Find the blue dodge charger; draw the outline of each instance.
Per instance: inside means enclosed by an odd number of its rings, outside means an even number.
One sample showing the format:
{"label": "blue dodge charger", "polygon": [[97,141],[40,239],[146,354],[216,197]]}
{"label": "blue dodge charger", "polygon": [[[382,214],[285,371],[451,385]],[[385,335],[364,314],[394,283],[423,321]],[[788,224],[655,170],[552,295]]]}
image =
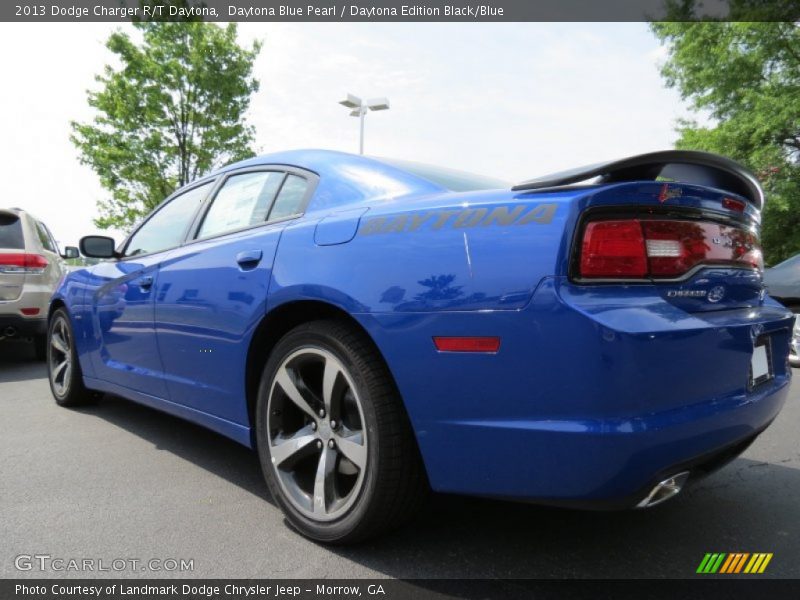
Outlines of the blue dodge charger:
{"label": "blue dodge charger", "polygon": [[177,191],[148,216],[121,245],[99,235],[81,239],[82,254],[106,260],[65,277],[50,306],[48,357],[50,386],[59,406],[76,406],[107,392],[198,423],[257,450],[270,491],[292,525],[306,536],[326,542],[354,542],[385,531],[411,516],[430,490],[589,508],[649,507],[677,495],[685,485],[737,456],[770,424],[784,404],[790,378],[787,359],[794,316],[764,293],[758,233],[765,196],[752,174],[730,159],[700,152],[666,151],[576,169],[511,186],[501,181],[414,163],[311,150],[269,155],[230,165]]}

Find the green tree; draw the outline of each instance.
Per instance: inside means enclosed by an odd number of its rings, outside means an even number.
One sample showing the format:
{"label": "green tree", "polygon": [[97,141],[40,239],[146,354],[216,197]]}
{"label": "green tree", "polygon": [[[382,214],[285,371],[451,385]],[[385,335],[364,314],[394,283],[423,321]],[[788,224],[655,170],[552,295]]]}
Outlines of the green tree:
{"label": "green tree", "polygon": [[[745,164],[758,174],[767,194],[767,204],[763,215],[762,240],[766,261],[773,264],[800,251],[800,26],[794,22],[660,22],[651,24],[652,31],[669,48],[668,58],[661,71],[669,87],[676,87],[693,108],[709,117],[712,125],[703,127],[692,119],[679,122],[678,148],[705,150],[729,156]],[[690,16],[693,2],[686,0],[681,4],[682,18]]]}
{"label": "green tree", "polygon": [[253,156],[254,128],[245,123],[243,116],[259,83],[252,75],[253,63],[260,49],[260,43],[246,49],[237,43],[235,24],[224,27],[202,22],[135,23],[142,37],[138,44],[124,31],[113,32],[105,45],[118,59],[119,67],[106,66],[103,73],[96,77],[101,89],[87,92],[89,105],[97,110],[92,123],[72,123],[72,141],[78,149],[82,163],[92,167],[111,196],[98,202],[100,216],[95,221],[97,227],[127,229],[177,188],[225,163]]}

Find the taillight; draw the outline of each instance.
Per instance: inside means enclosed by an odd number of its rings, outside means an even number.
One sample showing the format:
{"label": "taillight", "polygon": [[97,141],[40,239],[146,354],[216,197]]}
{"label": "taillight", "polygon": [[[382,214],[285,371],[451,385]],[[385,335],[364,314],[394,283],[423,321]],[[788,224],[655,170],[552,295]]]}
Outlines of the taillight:
{"label": "taillight", "polygon": [[43,256],[35,254],[25,253],[10,253],[6,254],[0,254],[0,272],[7,273],[28,273],[35,274],[42,273],[48,265],[47,259]]}
{"label": "taillight", "polygon": [[641,226],[638,221],[631,220],[627,221],[605,221],[588,223],[584,233],[581,256],[581,276],[588,277],[638,278],[647,275],[647,261],[645,249],[645,243]]}
{"label": "taillight", "polygon": [[743,201],[730,198],[724,198],[722,202],[722,207],[738,212],[744,212],[746,204]]}
{"label": "taillight", "polygon": [[738,228],[712,223],[670,220],[642,220],[631,219],[590,222],[585,228],[582,242],[579,271],[581,277],[624,279],[649,277],[658,278],[678,278],[700,264],[743,266],[763,269],[763,260],[756,236],[752,233]]}

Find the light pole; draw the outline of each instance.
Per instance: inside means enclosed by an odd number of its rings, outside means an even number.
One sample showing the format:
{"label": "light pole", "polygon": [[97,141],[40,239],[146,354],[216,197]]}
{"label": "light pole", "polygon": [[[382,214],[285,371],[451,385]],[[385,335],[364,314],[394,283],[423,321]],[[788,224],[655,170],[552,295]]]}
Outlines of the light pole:
{"label": "light pole", "polygon": [[340,101],[340,104],[351,110],[350,116],[355,117],[359,117],[360,123],[360,134],[359,153],[363,155],[364,151],[364,133],[365,117],[368,111],[373,111],[388,110],[390,106],[387,98],[378,98],[369,100],[365,102],[360,98],[348,93],[345,100]]}

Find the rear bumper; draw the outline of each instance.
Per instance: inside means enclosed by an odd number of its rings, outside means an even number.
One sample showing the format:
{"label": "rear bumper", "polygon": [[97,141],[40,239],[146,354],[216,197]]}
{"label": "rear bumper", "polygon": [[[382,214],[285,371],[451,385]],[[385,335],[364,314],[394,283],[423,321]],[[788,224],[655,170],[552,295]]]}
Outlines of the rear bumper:
{"label": "rear bumper", "polygon": [[[438,491],[599,508],[632,507],[639,503],[655,483],[688,468],[695,476],[712,470],[738,454],[777,416],[787,397],[791,375],[787,359],[794,315],[773,302],[747,309],[690,314],[640,290],[594,292],[575,289],[557,280],[544,280],[528,307],[521,311],[403,315],[363,315],[361,320],[385,355],[406,404],[433,488]],[[501,350],[496,354],[436,353],[430,337],[438,335],[501,336]],[[774,378],[752,389],[747,388],[754,340],[765,336],[771,340]]]}
{"label": "rear bumper", "polygon": [[[734,395],[697,405],[629,419],[566,421],[537,421],[456,423],[441,430],[450,443],[462,448],[475,447],[475,439],[486,448],[503,448],[501,453],[464,452],[462,459],[474,473],[483,473],[479,483],[471,478],[452,478],[443,482],[448,491],[509,498],[565,506],[598,509],[632,508],[642,500],[657,482],[684,471],[690,471],[690,479],[706,475],[740,454],[775,418],[784,404],[789,388],[789,378],[784,376],[749,395]],[[471,479],[470,488],[461,486]]]}
{"label": "rear bumper", "polygon": [[12,338],[15,337],[28,337],[41,336],[47,334],[47,319],[43,318],[28,318],[17,315],[4,315],[0,314],[0,337]]}

